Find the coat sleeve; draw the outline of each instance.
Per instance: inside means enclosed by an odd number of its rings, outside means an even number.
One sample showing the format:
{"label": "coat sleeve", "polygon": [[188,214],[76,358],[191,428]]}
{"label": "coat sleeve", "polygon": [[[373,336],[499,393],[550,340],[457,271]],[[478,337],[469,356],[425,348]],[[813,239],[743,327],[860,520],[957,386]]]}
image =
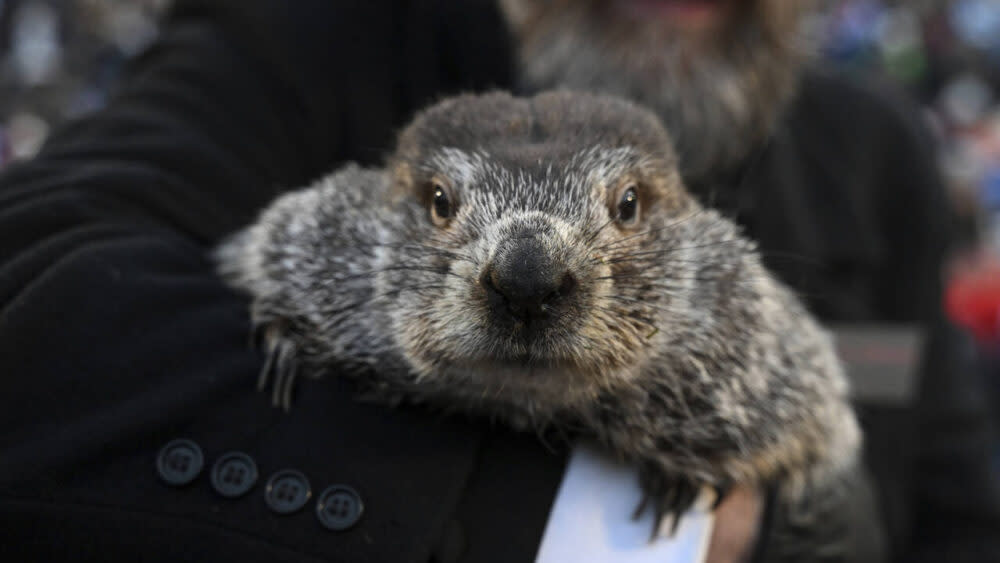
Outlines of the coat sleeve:
{"label": "coat sleeve", "polygon": [[[314,59],[296,55],[289,41],[283,41],[281,23],[266,27],[227,14],[225,3],[180,6],[165,27],[162,39],[138,60],[107,108],[59,130],[35,158],[9,167],[0,177],[0,381],[0,482],[11,482],[70,465],[96,451],[110,439],[106,423],[115,419],[136,427],[178,409],[193,396],[158,396],[140,400],[144,392],[180,372],[207,377],[253,371],[259,360],[246,347],[245,302],[218,282],[207,252],[221,236],[250,221],[258,209],[282,189],[305,181],[337,158],[338,123],[316,103],[320,97],[336,108],[335,91],[312,80]],[[263,18],[280,3],[244,2],[240,18]],[[248,41],[249,33],[257,33],[259,41]]]}
{"label": "coat sleeve", "polygon": [[[416,409],[386,409],[359,403],[345,381],[300,381],[294,410],[286,416],[253,387],[263,359],[248,347],[248,301],[223,285],[207,256],[222,237],[252,221],[257,211],[281,191],[303,185],[347,160],[370,164],[381,158],[397,127],[416,106],[449,91],[482,89],[502,81],[506,58],[498,13],[480,9],[486,1],[179,0],[156,45],[136,61],[107,108],[57,131],[38,156],[0,172],[0,505],[0,554],[26,561],[189,560],[357,561],[426,560],[458,506],[474,551],[524,561],[533,555],[562,468],[531,434],[496,438],[491,455],[478,459],[479,438],[489,427]],[[289,517],[274,514],[265,501],[265,477],[290,466],[309,476],[317,500],[330,483],[350,483],[364,497],[365,515],[349,533],[326,532],[315,518],[317,502]],[[254,457],[261,473],[254,492],[222,502],[209,483],[211,460],[234,448]],[[197,480],[177,490],[157,478],[157,451],[174,438],[190,438],[204,450],[206,464]],[[462,496],[473,468],[481,466],[468,495]]]}

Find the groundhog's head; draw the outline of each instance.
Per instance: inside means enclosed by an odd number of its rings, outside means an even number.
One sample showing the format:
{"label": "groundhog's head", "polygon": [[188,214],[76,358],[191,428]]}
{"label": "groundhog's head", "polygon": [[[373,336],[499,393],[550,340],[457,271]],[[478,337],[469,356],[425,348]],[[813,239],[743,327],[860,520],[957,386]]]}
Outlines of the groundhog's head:
{"label": "groundhog's head", "polygon": [[420,266],[385,272],[383,288],[421,288],[401,293],[390,313],[397,342],[424,381],[444,381],[452,388],[502,400],[539,401],[539,407],[570,403],[593,396],[600,388],[627,382],[637,376],[660,332],[670,332],[671,310],[687,310],[688,289],[699,266],[691,256],[691,218],[699,209],[683,189],[668,135],[653,114],[621,99],[560,92],[522,99],[503,94],[457,97],[425,111],[404,131],[388,170],[394,204],[411,209],[404,237],[421,245],[406,248],[404,263]]}
{"label": "groundhog's head", "polygon": [[[666,352],[691,359],[705,353],[724,360],[749,332],[755,315],[738,307],[756,300],[740,293],[752,290],[753,273],[740,275],[749,246],[725,220],[699,206],[684,190],[668,135],[653,114],[621,99],[557,91],[525,99],[501,93],[453,98],[424,111],[401,133],[397,149],[383,170],[364,170],[349,166],[303,190],[286,194],[265,211],[258,223],[221,249],[222,266],[229,279],[254,295],[253,320],[268,333],[271,364],[280,374],[292,373],[293,362],[312,372],[345,363],[370,367],[374,379],[419,384],[419,393],[482,403],[539,422],[623,387],[639,388],[642,375],[675,363]],[[277,393],[287,399],[290,386]]]}

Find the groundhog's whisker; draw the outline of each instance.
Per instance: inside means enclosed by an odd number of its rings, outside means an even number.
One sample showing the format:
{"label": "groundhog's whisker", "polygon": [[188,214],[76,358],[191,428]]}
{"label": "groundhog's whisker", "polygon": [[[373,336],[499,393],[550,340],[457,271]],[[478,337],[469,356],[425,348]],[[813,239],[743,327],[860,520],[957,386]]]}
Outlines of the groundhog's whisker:
{"label": "groundhog's whisker", "polygon": [[[676,314],[683,313],[683,309],[674,308],[667,304],[646,301],[640,298],[628,296],[606,296],[610,299],[621,302],[642,305],[643,307],[671,314]],[[654,327],[658,326],[654,323],[650,323]]]}
{"label": "groundhog's whisker", "polygon": [[717,275],[691,276],[677,276],[667,273],[658,280],[635,283],[628,283],[626,280],[633,278],[624,278],[623,283],[615,283],[616,286],[624,288],[655,288],[676,289],[683,286],[665,284],[662,282],[685,282],[689,281],[704,282],[716,282],[723,283],[727,285],[743,285],[751,288],[754,284],[767,279],[766,277],[762,276],[753,277],[741,276],[737,279],[731,279],[734,277],[725,274]]}
{"label": "groundhog's whisker", "polygon": [[[627,272],[614,273],[610,275],[591,278],[596,281],[607,280],[628,280],[635,279],[648,281],[650,278],[647,272],[643,269],[638,269],[634,270]],[[641,286],[645,284],[637,284]]]}
{"label": "groundhog's whisker", "polygon": [[700,209],[666,225],[657,228],[649,229],[620,238],[600,246],[595,247],[591,250],[597,251],[613,249],[629,241],[637,238],[654,234],[676,227],[701,214],[705,213],[705,209]]}
{"label": "groundhog's whisker", "polygon": [[609,256],[596,258],[591,261],[595,263],[615,263],[642,256],[649,256],[651,257],[668,255],[672,253],[709,247],[735,243],[740,244],[746,244],[743,240],[733,238],[699,245],[675,247],[646,251],[642,251],[619,255],[615,254]]}
{"label": "groundhog's whisker", "polygon": [[448,286],[440,284],[421,284],[401,287],[381,293],[374,293],[362,299],[330,311],[324,311],[324,314],[331,317],[336,315],[340,315],[371,303],[379,299],[392,296],[397,295],[405,291],[417,291],[433,289],[441,289]]}
{"label": "groundhog's whisker", "polygon": [[443,284],[422,284],[418,285],[413,285],[401,287],[382,293],[376,294],[373,298],[381,298],[399,294],[405,291],[418,291],[432,289],[441,289],[449,287]]}
{"label": "groundhog's whisker", "polygon": [[[649,280],[650,276],[644,268],[632,268],[627,271],[617,272],[604,276],[597,276],[589,279],[596,280],[623,280],[632,278]],[[705,270],[719,272],[719,270],[712,269],[713,263],[702,260],[688,260],[671,258],[668,261],[660,262],[661,266],[684,265],[688,265],[702,267],[694,271],[700,271]],[[653,258],[638,258],[633,261],[640,265],[646,265]],[[622,263],[629,262],[623,259]],[[670,275],[669,271],[663,274]],[[725,274],[720,272],[720,277]]]}
{"label": "groundhog's whisker", "polygon": [[654,288],[661,287],[667,289],[678,289],[685,286],[668,284],[664,282],[687,282],[716,283],[726,285],[740,285],[750,287],[757,283],[770,279],[763,275],[751,276],[729,272],[710,271],[703,274],[681,275],[664,272],[656,280],[645,280],[641,274],[617,276],[613,275],[600,278],[614,281],[616,287],[625,288]]}
{"label": "groundhog's whisker", "polygon": [[[660,282],[648,282],[650,283],[634,284],[618,284],[618,287],[622,289],[639,290],[662,289],[674,291],[680,291],[688,289],[688,285],[676,284],[672,284]],[[653,304],[657,302],[657,298],[652,300],[639,297],[636,297],[637,300],[647,303]],[[626,297],[624,296],[616,296],[616,298]]]}
{"label": "groundhog's whisker", "polygon": [[[633,320],[655,329],[656,325],[655,320],[644,316],[629,316],[627,320],[631,321]],[[617,316],[621,314],[621,311],[605,306],[594,306],[594,309],[603,311],[611,315]]]}
{"label": "groundhog's whisker", "polygon": [[469,256],[464,254],[429,245],[414,242],[398,243],[382,243],[370,241],[364,241],[356,239],[352,241],[355,248],[385,248],[395,250],[418,250],[427,254],[446,257],[469,262],[473,261]]}
{"label": "groundhog's whisker", "polygon": [[800,264],[810,265],[822,269],[830,267],[825,263],[818,259],[804,255],[790,252],[774,251],[766,251],[758,250],[758,254],[766,258],[770,259],[774,258],[784,260],[788,260]]}
{"label": "groundhog's whisker", "polygon": [[464,280],[466,277],[448,270],[444,270],[423,265],[411,264],[397,264],[397,265],[374,269],[343,276],[336,276],[331,279],[340,282],[369,277],[376,274],[391,271],[405,270],[408,271],[422,271],[444,276],[452,276]]}
{"label": "groundhog's whisker", "polygon": [[592,232],[588,234],[584,234],[585,239],[583,243],[585,245],[591,244],[602,231],[617,220],[617,216],[611,218],[596,229]]}

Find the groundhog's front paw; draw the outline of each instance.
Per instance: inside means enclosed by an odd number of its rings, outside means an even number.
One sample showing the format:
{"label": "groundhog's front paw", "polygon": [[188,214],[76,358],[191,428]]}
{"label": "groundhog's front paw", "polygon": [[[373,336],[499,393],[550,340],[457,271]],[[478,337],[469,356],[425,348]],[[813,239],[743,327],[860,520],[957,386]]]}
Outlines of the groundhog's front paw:
{"label": "groundhog's front paw", "polygon": [[686,512],[693,506],[703,488],[707,487],[715,491],[712,509],[716,508],[725,497],[731,486],[730,484],[720,485],[703,484],[682,476],[669,475],[653,464],[641,464],[639,472],[640,486],[643,492],[643,496],[633,515],[633,519],[637,519],[650,507],[654,512],[654,518],[650,541],[656,538],[662,529],[665,518],[670,518],[670,535],[675,533],[681,517]]}
{"label": "groundhog's front paw", "polygon": [[272,389],[272,402],[274,406],[281,406],[286,411],[290,410],[294,386],[294,382],[299,371],[299,363],[297,359],[297,347],[287,333],[287,325],[280,321],[273,321],[268,323],[259,325],[254,330],[254,344],[266,354],[266,359],[258,378],[257,389],[262,392],[271,381]]}

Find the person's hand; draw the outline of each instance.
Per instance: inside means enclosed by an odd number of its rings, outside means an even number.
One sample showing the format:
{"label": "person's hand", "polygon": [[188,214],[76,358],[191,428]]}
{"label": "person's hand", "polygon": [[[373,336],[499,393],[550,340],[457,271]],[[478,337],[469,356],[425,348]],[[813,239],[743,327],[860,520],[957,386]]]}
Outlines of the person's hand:
{"label": "person's hand", "polygon": [[765,502],[760,491],[741,486],[733,489],[715,511],[715,520],[706,563],[736,563],[748,561],[757,539]]}

